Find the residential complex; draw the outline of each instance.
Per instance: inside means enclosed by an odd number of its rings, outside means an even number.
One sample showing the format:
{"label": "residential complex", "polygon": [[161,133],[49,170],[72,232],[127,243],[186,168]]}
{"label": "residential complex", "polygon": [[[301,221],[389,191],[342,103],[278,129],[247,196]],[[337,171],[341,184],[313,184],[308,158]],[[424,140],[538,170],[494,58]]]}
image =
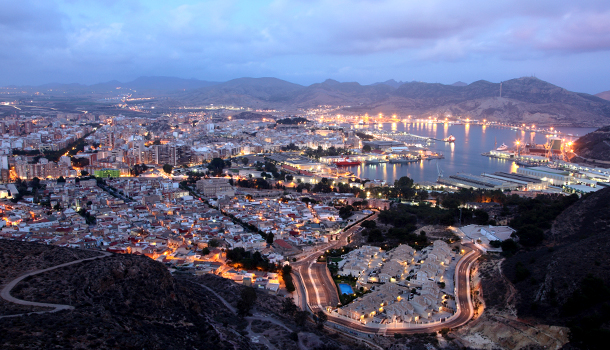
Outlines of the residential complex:
{"label": "residential complex", "polygon": [[401,245],[389,251],[383,251],[380,247],[364,246],[344,255],[338,265],[340,275],[358,277],[355,288],[362,288],[370,291],[347,305],[334,310],[337,314],[368,324],[412,323],[436,321],[449,317],[456,311],[454,303],[446,296],[453,294],[452,288],[447,288],[448,284],[452,285],[456,254],[445,242],[438,240],[431,246],[418,251],[407,245]]}

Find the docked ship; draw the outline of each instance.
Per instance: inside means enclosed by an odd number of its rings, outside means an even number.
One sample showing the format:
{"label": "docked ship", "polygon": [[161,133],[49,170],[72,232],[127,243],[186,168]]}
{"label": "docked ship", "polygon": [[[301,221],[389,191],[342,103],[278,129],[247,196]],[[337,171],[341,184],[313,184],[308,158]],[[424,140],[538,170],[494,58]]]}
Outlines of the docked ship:
{"label": "docked ship", "polygon": [[365,161],[366,166],[367,165],[375,165],[387,162],[385,160],[377,159],[369,159]]}
{"label": "docked ship", "polygon": [[450,136],[444,139],[443,140],[443,141],[451,143],[455,141],[455,137],[452,135],[450,135]]}
{"label": "docked ship", "polygon": [[342,160],[334,162],[335,165],[338,166],[356,166],[361,164],[361,162],[348,159],[349,158],[345,158]]}
{"label": "docked ship", "polygon": [[416,158],[399,157],[398,158],[394,158],[389,160],[389,163],[394,164],[403,164],[407,163],[416,162],[420,160]]}
{"label": "docked ship", "polygon": [[505,151],[509,148],[508,147],[507,145],[503,143],[503,144],[495,150],[500,151]]}

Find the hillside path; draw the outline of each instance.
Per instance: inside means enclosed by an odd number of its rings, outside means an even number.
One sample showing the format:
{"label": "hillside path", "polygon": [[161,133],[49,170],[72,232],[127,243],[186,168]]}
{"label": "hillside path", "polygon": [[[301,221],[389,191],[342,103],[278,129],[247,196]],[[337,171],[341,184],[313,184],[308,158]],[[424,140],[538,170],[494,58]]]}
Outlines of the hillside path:
{"label": "hillside path", "polygon": [[31,271],[11,281],[4,287],[0,293],[0,296],[5,300],[12,303],[23,305],[54,308],[52,309],[54,310],[30,312],[20,314],[0,316],[0,318],[17,317],[25,315],[49,313],[57,312],[63,310],[71,310],[75,308],[69,305],[45,303],[35,302],[18,299],[10,295],[11,290],[21,281],[28,277],[56,269],[80,263],[84,261],[102,258],[112,255],[111,253],[99,251],[104,255],[102,255],[90,258],[81,259],[58,265],[49,268]]}

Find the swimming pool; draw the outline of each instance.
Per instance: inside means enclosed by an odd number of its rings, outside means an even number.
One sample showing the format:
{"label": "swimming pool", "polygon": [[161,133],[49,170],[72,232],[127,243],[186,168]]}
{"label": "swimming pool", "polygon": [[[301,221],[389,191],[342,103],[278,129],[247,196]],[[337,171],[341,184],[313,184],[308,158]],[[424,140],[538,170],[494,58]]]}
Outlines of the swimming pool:
{"label": "swimming pool", "polygon": [[343,283],[339,283],[338,285],[341,292],[341,294],[353,294],[353,292],[352,287],[348,284]]}

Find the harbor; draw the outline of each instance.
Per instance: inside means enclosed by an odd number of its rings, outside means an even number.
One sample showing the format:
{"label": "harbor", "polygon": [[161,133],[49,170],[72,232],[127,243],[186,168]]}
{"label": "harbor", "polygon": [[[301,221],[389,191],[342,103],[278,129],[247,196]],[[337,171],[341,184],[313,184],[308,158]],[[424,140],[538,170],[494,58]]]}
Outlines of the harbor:
{"label": "harbor", "polygon": [[[530,130],[523,128],[515,130],[505,126],[484,124],[452,124],[420,122],[422,123],[388,123],[354,127],[359,131],[367,135],[376,136],[374,140],[364,141],[362,145],[371,145],[372,153],[368,153],[368,160],[363,157],[361,165],[344,167],[344,169],[363,179],[377,179],[391,183],[403,176],[408,176],[418,183],[435,183],[438,177],[437,163],[441,170],[446,174],[468,173],[475,174],[502,172],[515,173],[518,167],[539,165],[544,152],[539,150],[542,154],[526,154],[525,145],[530,144],[543,145],[553,134],[567,139],[577,138],[569,135],[583,135],[594,130],[593,128],[563,128],[553,129],[553,133],[539,132],[537,128]],[[420,161],[405,163],[390,163],[381,153],[393,148],[406,147],[411,152],[424,153]],[[513,153],[512,157],[498,151],[503,145]],[[517,139],[522,143],[520,152],[514,153]],[[452,135],[456,138],[454,142],[446,142],[440,141]],[[381,148],[375,151],[374,142]]]}

